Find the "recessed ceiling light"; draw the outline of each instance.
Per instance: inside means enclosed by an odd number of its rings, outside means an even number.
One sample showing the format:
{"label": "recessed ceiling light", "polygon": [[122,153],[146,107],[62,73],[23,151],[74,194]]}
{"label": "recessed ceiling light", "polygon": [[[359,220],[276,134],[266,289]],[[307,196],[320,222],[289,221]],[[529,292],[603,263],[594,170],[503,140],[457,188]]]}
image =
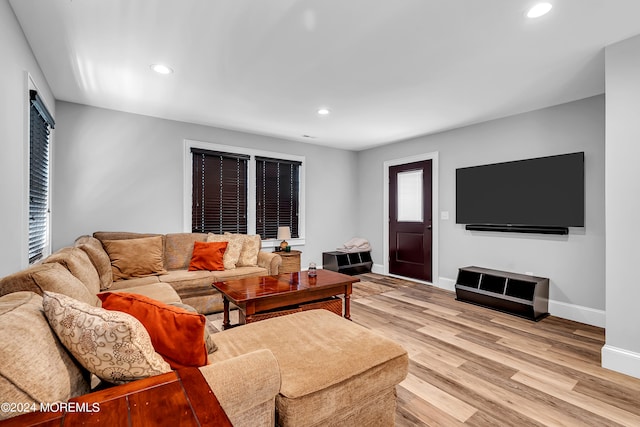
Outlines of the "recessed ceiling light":
{"label": "recessed ceiling light", "polygon": [[533,6],[527,13],[527,17],[532,18],[537,18],[542,16],[548,13],[552,8],[552,4],[548,3],[544,2],[546,3],[539,3]]}
{"label": "recessed ceiling light", "polygon": [[161,64],[152,64],[150,67],[152,70],[160,74],[165,74],[165,75],[173,73],[173,70],[169,67],[165,65]]}
{"label": "recessed ceiling light", "polygon": [[330,110],[326,108],[321,108],[317,110],[317,114],[322,115],[328,115],[330,114]]}

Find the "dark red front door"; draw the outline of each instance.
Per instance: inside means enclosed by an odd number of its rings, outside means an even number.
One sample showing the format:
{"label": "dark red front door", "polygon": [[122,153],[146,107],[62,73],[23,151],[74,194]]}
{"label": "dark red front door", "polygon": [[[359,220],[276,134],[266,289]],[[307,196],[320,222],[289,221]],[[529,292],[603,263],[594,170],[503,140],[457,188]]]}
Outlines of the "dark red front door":
{"label": "dark red front door", "polygon": [[418,162],[389,167],[389,273],[431,282],[432,278],[432,160],[427,160]]}

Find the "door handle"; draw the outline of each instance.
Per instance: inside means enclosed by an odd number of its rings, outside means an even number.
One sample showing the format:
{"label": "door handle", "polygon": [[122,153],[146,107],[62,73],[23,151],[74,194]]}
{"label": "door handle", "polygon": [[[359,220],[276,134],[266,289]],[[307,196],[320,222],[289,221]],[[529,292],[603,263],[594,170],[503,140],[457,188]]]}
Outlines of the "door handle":
{"label": "door handle", "polygon": [[432,228],[432,225],[428,225],[427,228],[429,230],[433,229]]}

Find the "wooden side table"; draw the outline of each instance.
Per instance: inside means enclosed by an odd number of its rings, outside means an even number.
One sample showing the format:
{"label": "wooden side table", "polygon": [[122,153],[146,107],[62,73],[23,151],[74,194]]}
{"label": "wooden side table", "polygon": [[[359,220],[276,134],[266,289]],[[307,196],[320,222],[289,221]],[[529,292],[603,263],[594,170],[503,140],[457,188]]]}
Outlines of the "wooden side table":
{"label": "wooden side table", "polygon": [[289,252],[283,251],[277,252],[282,258],[282,263],[278,272],[279,273],[288,273],[297,272],[301,271],[301,251],[292,250]]}

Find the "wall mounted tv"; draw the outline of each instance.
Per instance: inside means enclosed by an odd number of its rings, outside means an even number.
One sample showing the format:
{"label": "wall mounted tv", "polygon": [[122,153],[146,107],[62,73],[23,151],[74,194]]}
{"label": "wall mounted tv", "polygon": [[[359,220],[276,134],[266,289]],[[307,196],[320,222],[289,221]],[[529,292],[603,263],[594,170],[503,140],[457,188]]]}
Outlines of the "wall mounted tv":
{"label": "wall mounted tv", "polygon": [[470,167],[456,169],[456,224],[466,224],[466,229],[471,230],[558,234],[568,234],[568,227],[584,227],[585,219],[584,152],[575,153]]}

